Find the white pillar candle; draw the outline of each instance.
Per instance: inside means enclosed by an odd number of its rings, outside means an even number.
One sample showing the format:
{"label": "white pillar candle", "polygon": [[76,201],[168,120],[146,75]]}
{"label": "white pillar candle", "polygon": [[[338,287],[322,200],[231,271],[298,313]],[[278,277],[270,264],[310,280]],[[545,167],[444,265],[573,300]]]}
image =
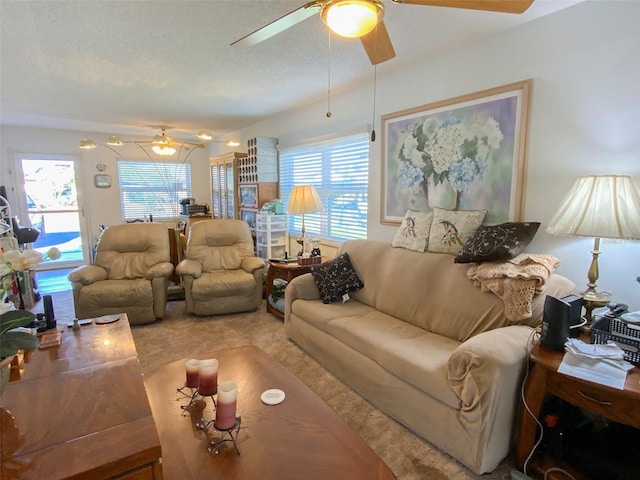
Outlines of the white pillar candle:
{"label": "white pillar candle", "polygon": [[186,387],[197,388],[199,384],[199,367],[200,361],[197,359],[188,359],[185,365],[186,369]]}
{"label": "white pillar candle", "polygon": [[207,359],[205,360],[201,360],[199,366],[199,376],[198,393],[203,396],[208,396],[215,395],[217,391],[218,363],[218,359]]}
{"label": "white pillar candle", "polygon": [[232,381],[228,381],[221,384],[218,389],[215,423],[215,428],[222,430],[229,430],[235,425],[237,394],[237,385]]}

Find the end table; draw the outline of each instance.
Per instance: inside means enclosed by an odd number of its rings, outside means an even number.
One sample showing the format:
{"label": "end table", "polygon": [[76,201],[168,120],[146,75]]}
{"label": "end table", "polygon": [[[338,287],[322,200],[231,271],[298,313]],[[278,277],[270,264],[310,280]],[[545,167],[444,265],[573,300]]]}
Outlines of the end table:
{"label": "end table", "polygon": [[[273,260],[268,261],[269,266],[266,279],[265,292],[267,301],[266,304],[266,311],[284,319],[284,312],[281,312],[270,304],[269,297],[271,295],[273,287],[273,280],[276,278],[281,278],[289,282],[294,278],[303,274],[310,272],[311,268],[320,264],[305,265],[301,265],[296,262],[281,262]],[[330,259],[327,257],[322,257],[321,262],[325,262]]]}
{"label": "end table", "polygon": [[[524,390],[524,400],[531,411],[538,419],[545,394],[551,394],[588,411],[605,417],[613,421],[640,429],[640,368],[636,367],[628,372],[623,391],[578,378],[559,373],[558,368],[562,361],[564,353],[550,350],[537,343],[530,355],[533,366],[528,376]],[[517,466],[521,470],[537,439],[537,422],[523,407],[516,451]],[[547,469],[558,464],[555,460],[542,459],[538,456],[533,457],[530,470],[542,473]],[[570,469],[576,478],[587,478],[572,470],[570,466],[563,465],[563,468]],[[582,339],[588,342],[588,337]]]}

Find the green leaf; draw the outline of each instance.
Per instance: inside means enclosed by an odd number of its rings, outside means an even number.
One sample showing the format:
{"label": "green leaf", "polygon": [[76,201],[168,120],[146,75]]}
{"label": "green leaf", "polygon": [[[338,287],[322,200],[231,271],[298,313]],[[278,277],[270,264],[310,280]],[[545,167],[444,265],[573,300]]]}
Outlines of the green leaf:
{"label": "green leaf", "polygon": [[2,335],[9,330],[19,327],[23,327],[27,325],[32,322],[36,315],[31,312],[23,310],[11,310],[0,315],[0,335]]}
{"label": "green leaf", "polygon": [[414,132],[417,142],[417,149],[420,151],[424,151],[425,144],[427,140],[427,135],[425,135],[422,124],[418,124],[415,129]]}
{"label": "green leaf", "polygon": [[35,336],[25,332],[7,332],[0,337],[0,357],[4,358],[17,353],[19,349],[33,349],[39,347],[39,340]]}

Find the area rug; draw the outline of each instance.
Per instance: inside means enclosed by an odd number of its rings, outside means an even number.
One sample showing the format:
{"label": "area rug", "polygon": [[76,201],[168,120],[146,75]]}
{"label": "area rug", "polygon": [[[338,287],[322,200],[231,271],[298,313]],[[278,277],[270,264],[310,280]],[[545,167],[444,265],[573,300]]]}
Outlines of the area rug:
{"label": "area rug", "polygon": [[[508,459],[492,473],[478,476],[459,463],[384,414],[337,379],[286,337],[282,320],[266,312],[264,302],[260,309],[249,313],[203,317],[192,316],[184,313],[184,301],[172,301],[167,304],[166,317],[162,320],[148,325],[131,327],[142,371],[148,376],[164,364],[210,352],[217,349],[250,344],[258,346],[276,359],[306,384],[336,412],[354,431],[360,435],[394,472],[400,480],[460,480],[475,479],[502,480],[510,478],[511,463]],[[52,294],[56,318],[59,322],[73,320],[74,314],[71,290]],[[37,305],[31,310],[40,311],[42,305]]]}

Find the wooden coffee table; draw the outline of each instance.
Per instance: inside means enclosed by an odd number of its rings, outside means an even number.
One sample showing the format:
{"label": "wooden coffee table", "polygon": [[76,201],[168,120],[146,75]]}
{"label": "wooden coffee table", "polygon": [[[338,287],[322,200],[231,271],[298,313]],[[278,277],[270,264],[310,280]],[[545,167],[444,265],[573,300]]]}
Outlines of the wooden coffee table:
{"label": "wooden coffee table", "polygon": [[7,386],[0,397],[0,430],[2,441],[2,462],[0,466],[0,477],[38,480],[118,478],[135,479],[163,479],[160,462],[161,447],[143,382],[134,342],[126,313],[121,315],[118,321],[109,324],[84,326],[78,331],[59,326],[63,332],[61,345],[27,352],[22,368]]}
{"label": "wooden coffee table", "polygon": [[[356,480],[395,479],[393,472],[358,435],[353,432],[336,413],[295,376],[256,346],[245,346],[216,351],[198,358],[217,358],[220,364],[218,382],[233,380],[238,386],[237,414],[241,416],[241,429],[238,435],[239,456],[235,451],[232,444],[228,443],[215,454],[207,451],[211,436],[218,437],[220,432],[204,432],[195,426],[203,414],[209,419],[215,416],[211,400],[207,397],[204,412],[200,403],[183,416],[181,405],[188,403],[188,399],[177,394],[176,389],[185,383],[185,359],[166,365],[145,380],[147,390],[161,442],[164,479],[255,479]],[[285,392],[286,398],[281,404],[270,406],[263,404],[260,399],[261,392],[271,388],[279,388]]]}

